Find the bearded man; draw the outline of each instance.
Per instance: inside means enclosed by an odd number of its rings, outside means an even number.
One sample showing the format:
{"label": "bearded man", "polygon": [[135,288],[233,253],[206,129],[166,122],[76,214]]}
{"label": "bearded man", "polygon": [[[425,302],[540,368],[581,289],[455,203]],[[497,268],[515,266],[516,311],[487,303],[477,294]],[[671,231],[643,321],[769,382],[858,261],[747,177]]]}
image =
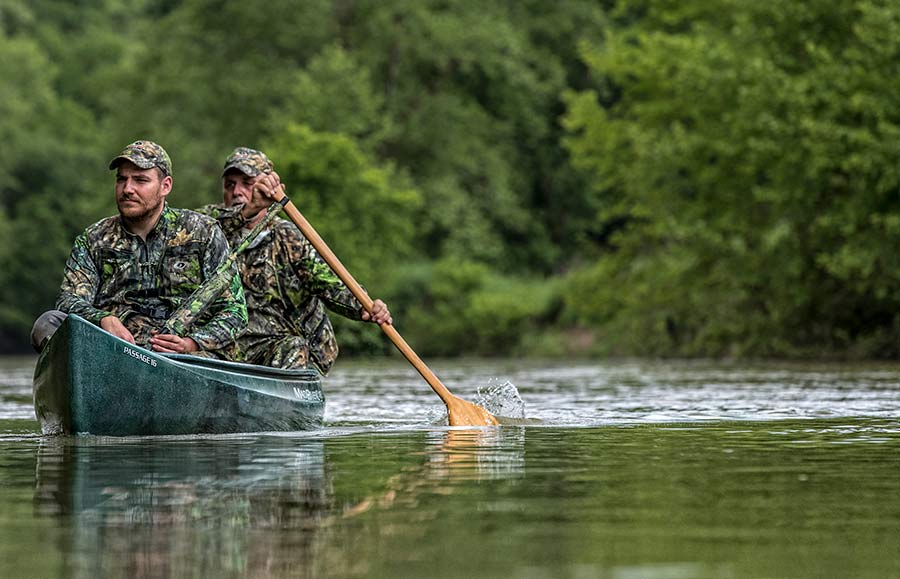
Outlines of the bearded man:
{"label": "bearded man", "polygon": [[119,214],[90,225],[76,240],[67,263],[55,310],[46,311],[35,323],[32,333],[32,345],[39,351],[68,314],[75,314],[128,342],[165,353],[190,353],[229,359],[236,354],[236,337],[247,325],[247,309],[237,268],[233,267],[230,285],[183,336],[160,332],[169,316],[228,258],[229,249],[225,236],[214,219],[192,211],[168,207],[167,199],[173,185],[171,160],[163,147],[151,141],[139,140],[129,145],[109,163],[109,169],[116,169],[115,195]]}

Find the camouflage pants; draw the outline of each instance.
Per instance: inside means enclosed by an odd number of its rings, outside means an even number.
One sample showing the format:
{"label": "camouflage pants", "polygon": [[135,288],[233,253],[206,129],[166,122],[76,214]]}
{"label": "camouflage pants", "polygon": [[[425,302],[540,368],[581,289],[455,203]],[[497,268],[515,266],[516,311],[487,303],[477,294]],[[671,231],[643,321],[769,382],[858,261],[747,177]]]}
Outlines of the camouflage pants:
{"label": "camouflage pants", "polygon": [[309,349],[306,339],[298,336],[280,336],[255,340],[249,343],[240,342],[244,362],[252,364],[264,365],[276,368],[289,369],[304,369],[308,367],[309,357]]}
{"label": "camouflage pants", "polygon": [[[149,345],[150,338],[164,327],[165,320],[154,319],[140,314],[133,314],[126,317],[124,324],[134,337],[136,344],[148,349],[152,349]],[[239,350],[236,342],[233,342],[219,349],[210,351],[200,350],[188,353],[191,355],[208,358],[217,359],[228,361],[235,361],[239,359]]]}

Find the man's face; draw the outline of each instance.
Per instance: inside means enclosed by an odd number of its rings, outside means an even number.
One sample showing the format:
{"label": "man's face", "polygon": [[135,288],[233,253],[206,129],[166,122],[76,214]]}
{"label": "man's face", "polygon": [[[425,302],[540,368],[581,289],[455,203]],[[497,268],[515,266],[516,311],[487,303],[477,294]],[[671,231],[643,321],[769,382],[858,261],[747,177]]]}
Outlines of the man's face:
{"label": "man's face", "polygon": [[163,176],[157,168],[143,169],[128,161],[124,161],[117,167],[116,184],[116,201],[120,215],[128,221],[139,222],[150,218],[159,213],[172,186],[172,176]]}
{"label": "man's face", "polygon": [[243,173],[236,169],[230,169],[223,177],[223,198],[224,204],[228,207],[240,204],[246,204],[251,200],[253,192],[252,188],[257,179]]}

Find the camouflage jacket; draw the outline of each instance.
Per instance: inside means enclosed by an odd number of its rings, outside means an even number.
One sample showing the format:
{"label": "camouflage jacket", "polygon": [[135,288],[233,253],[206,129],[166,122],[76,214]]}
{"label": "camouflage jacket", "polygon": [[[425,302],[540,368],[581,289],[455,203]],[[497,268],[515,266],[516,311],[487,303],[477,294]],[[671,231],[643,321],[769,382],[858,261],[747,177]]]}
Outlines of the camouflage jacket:
{"label": "camouflage jacket", "polygon": [[[249,312],[249,328],[239,339],[239,345],[245,349],[265,339],[281,336],[301,336],[307,339],[311,360],[323,374],[328,373],[339,353],[332,325],[326,313],[325,308],[350,319],[361,320],[362,306],[343,283],[291,222],[278,218],[237,258]],[[221,204],[202,207],[197,211],[217,218],[231,244],[236,245],[246,233],[239,207],[228,208]]]}
{"label": "camouflage jacket", "polygon": [[[125,229],[118,215],[106,218],[87,228],[76,240],[67,263],[56,307],[64,312],[76,314],[98,325],[103,317],[114,315],[120,318],[139,344],[146,346],[152,331],[161,329],[170,314],[188,298],[227,258],[229,251],[225,236],[214,220],[191,211],[170,208],[167,204],[158,222],[145,241]],[[247,326],[247,312],[242,287],[235,268],[233,282],[188,331],[187,335],[195,340],[202,350],[215,351],[234,346],[237,334]]]}

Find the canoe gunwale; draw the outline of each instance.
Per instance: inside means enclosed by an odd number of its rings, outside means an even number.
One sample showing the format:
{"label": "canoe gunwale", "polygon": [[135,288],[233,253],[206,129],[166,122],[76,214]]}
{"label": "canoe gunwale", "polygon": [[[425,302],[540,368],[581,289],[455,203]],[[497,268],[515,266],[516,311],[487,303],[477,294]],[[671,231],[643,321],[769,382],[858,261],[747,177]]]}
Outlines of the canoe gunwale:
{"label": "canoe gunwale", "polygon": [[179,354],[157,353],[157,355],[182,365],[186,368],[195,367],[201,367],[219,370],[239,374],[244,374],[261,377],[280,378],[290,380],[317,380],[322,377],[315,369],[284,369],[223,360],[186,354]]}

